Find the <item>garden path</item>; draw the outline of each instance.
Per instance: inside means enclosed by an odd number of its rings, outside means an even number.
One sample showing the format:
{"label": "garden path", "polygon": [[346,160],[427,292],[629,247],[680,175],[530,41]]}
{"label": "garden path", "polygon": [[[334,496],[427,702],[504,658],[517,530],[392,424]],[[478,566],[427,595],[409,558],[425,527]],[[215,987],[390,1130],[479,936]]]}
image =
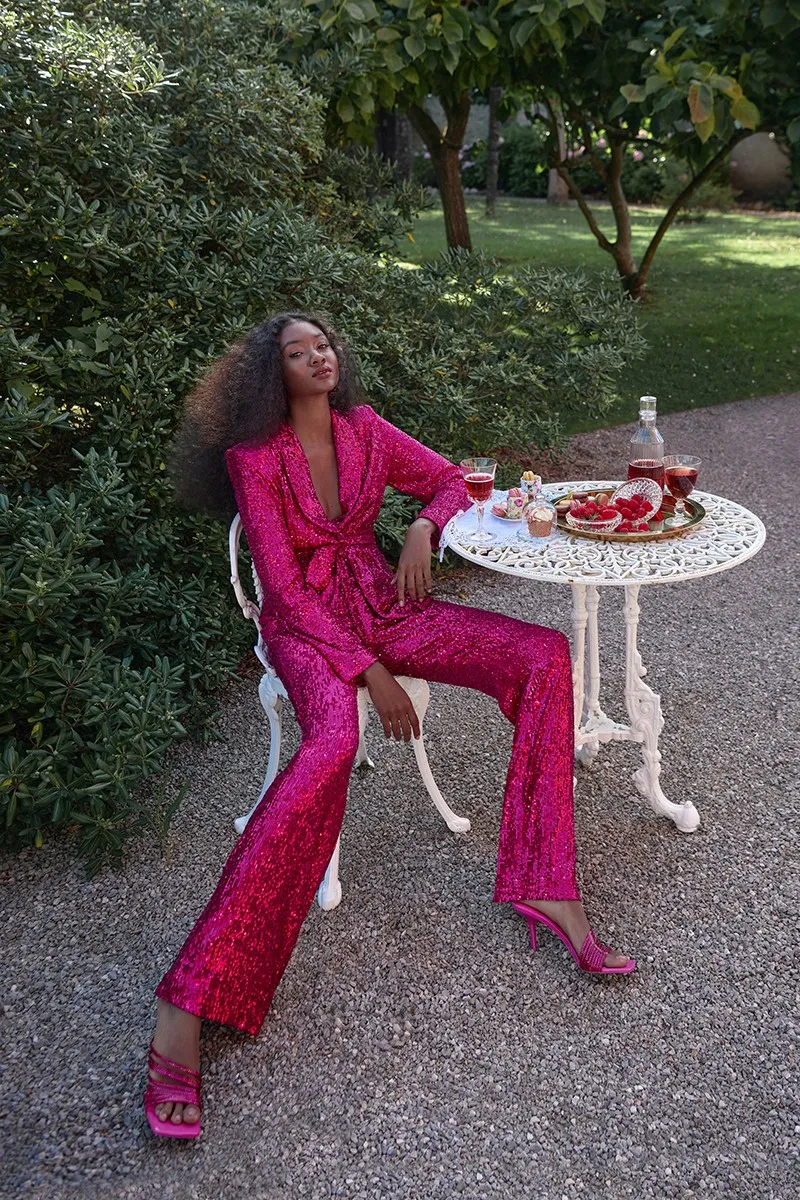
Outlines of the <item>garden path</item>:
{"label": "garden path", "polygon": [[[491,898],[502,785],[512,732],[488,698],[435,687],[427,731],[431,763],[445,794],[474,824],[470,835],[449,834],[426,799],[408,750],[371,738],[376,771],[354,775],[343,841],[344,903],[331,915],[314,908],[262,1033],[255,1041],[216,1027],[204,1039],[205,1128],[198,1145],[153,1140],[140,1107],[155,985],[209,893],[234,842],[231,819],[246,808],[263,772],[265,724],[251,680],[232,688],[221,719],[225,742],[175,752],[166,776],[166,791],[190,784],[164,861],[147,845],[133,848],[124,870],[87,883],[63,843],[1,859],[4,1046],[0,1101],[4,1132],[2,1196],[90,1200],[294,1200],[298,1197],[396,1200],[636,1197],[788,1200],[797,1163],[798,1077],[792,1006],[798,983],[796,896],[798,697],[798,396],[784,395],[667,416],[660,424],[670,450],[703,456],[702,486],[752,506],[768,524],[766,548],[744,567],[685,586],[659,586],[643,598],[642,646],[665,707],[664,778],[669,795],[696,799],[703,825],[690,837],[651,815],[629,786],[635,747],[614,743],[579,778],[576,806],[583,889],[599,933],[637,956],[641,969],[629,980],[583,979],[551,940],[532,958],[522,922]],[[464,568],[439,585],[443,594],[570,630],[569,592]],[[581,435],[562,474],[606,475],[626,451],[626,428]],[[612,595],[600,608],[608,664],[620,663],[619,622],[602,617],[622,599]],[[296,728],[288,718],[285,755],[296,746]]]}

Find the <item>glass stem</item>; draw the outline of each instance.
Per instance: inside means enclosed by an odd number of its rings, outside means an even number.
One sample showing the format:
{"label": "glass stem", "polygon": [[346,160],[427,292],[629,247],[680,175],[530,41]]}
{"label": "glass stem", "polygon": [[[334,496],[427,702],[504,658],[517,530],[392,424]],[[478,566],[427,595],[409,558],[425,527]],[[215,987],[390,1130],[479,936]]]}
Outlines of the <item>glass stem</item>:
{"label": "glass stem", "polygon": [[483,535],[483,528],[484,506],[484,502],[476,502],[477,518],[477,529],[478,535]]}

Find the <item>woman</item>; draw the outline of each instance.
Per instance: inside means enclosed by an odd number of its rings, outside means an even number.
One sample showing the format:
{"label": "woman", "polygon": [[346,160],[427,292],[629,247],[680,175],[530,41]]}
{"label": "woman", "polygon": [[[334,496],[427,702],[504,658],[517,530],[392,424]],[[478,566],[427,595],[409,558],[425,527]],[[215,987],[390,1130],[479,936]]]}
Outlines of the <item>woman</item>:
{"label": "woman", "polygon": [[[507,617],[432,599],[431,555],[446,520],[468,503],[459,470],[361,404],[347,351],[323,321],[299,314],[281,314],[259,326],[211,370],[187,401],[179,489],[187,502],[239,511],[265,595],[260,623],[273,665],[287,688],[303,734],[300,749],[265,795],[223,870],[217,889],[156,992],[160,1001],[144,1107],[156,1133],[189,1138],[199,1133],[199,1038],[202,1017],[257,1034],[339,836],[350,773],[358,742],[357,685],[365,685],[388,738],[419,736],[419,725],[409,697],[393,676],[402,674],[475,688],[494,696],[516,729],[505,794],[494,900],[510,902],[528,921],[535,950],[535,924],[544,924],[561,939],[583,971],[628,974],[636,963],[600,945],[591,932],[576,887],[572,803],[573,713],[569,647],[563,634]],[[394,577],[375,543],[373,531],[386,484],[420,499],[425,506],[409,528]]]}

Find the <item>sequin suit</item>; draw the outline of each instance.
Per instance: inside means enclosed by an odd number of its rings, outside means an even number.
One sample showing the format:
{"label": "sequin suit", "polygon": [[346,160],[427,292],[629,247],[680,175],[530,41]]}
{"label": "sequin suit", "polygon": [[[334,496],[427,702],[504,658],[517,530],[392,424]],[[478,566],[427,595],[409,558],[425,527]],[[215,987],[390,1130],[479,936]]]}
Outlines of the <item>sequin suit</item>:
{"label": "sequin suit", "polygon": [[237,445],[227,453],[228,467],[253,559],[266,593],[260,622],[271,659],[289,694],[303,735],[298,752],[269,788],[224,867],[217,889],[155,994],[186,1011],[255,1034],[260,1028],[339,836],[358,734],[355,678],[377,659],[392,672],[473,688],[494,696],[515,729],[502,816],[494,899],[577,899],[572,802],[573,713],[569,645],[561,633],[505,616],[428,598],[399,605],[392,572],[375,543],[373,529],[387,484],[420,500],[439,532],[450,517],[469,504],[458,468],[378,416],[368,405],[344,415],[331,410],[342,517],[328,520],[315,493],[307,460],[296,434],[288,424],[266,443]]}

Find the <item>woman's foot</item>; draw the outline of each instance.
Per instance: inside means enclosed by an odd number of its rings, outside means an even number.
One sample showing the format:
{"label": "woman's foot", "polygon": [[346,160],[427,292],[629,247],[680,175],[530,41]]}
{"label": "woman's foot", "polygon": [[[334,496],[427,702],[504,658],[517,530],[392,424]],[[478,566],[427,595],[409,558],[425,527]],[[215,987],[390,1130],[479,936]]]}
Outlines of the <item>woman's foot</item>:
{"label": "woman's foot", "polygon": [[[199,1071],[199,1045],[202,1019],[159,999],[156,1029],[153,1038],[154,1049],[160,1054],[193,1071]],[[200,1118],[200,1110],[196,1105],[177,1103],[164,1103],[156,1106],[155,1113],[161,1119],[176,1124],[195,1124]],[[166,1077],[151,1069],[151,1078],[157,1081],[164,1081]]]}
{"label": "woman's foot", "polygon": [[[540,912],[551,920],[566,934],[578,955],[591,928],[581,901],[565,901],[526,900],[524,903]],[[603,965],[610,968],[618,968],[624,966],[629,960],[627,956],[615,951],[610,951],[605,957]]]}

